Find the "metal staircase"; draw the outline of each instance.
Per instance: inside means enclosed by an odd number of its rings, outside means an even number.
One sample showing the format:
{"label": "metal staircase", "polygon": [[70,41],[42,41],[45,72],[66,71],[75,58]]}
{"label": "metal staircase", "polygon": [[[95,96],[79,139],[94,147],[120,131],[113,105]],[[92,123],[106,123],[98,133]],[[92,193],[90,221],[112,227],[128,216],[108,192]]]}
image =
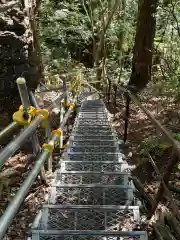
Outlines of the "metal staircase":
{"label": "metal staircase", "polygon": [[104,103],[97,98],[96,100],[88,100],[83,102],[79,113],[76,119],[70,139],[68,151],[64,155],[56,172],[56,177],[52,185],[48,202],[42,205],[42,209],[37,216],[33,224],[31,235],[32,240],[92,240],[96,239],[107,240],[125,240],[129,239],[148,240],[146,231],[137,231],[135,230],[140,220],[139,206],[136,206],[136,201],[134,197],[134,187],[129,178],[129,173],[128,166],[120,149],[117,137],[110,124]]}

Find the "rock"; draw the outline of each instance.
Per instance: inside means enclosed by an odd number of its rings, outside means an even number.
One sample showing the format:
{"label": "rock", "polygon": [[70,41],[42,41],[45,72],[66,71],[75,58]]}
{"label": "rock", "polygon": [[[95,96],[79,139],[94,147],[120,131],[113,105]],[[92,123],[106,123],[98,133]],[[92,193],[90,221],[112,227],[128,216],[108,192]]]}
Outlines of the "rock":
{"label": "rock", "polygon": [[[20,103],[20,99],[16,83],[16,79],[19,77],[23,77],[26,79],[28,88],[34,91],[38,84],[41,75],[41,71],[39,62],[38,58],[38,54],[35,48],[32,30],[27,12],[28,12],[28,9],[19,6],[15,7],[13,6],[0,13],[0,109],[4,111],[8,111],[11,117],[13,112],[19,107]],[[29,0],[28,4],[30,8],[37,2]],[[12,119],[9,120],[12,121]]]}
{"label": "rock", "polygon": [[19,37],[14,33],[12,32],[6,31],[2,32],[4,31],[0,31],[0,45],[2,46],[6,45],[4,46],[10,46],[14,48],[22,48],[25,44],[25,42]]}
{"label": "rock", "polygon": [[25,17],[23,12],[17,8],[13,8],[7,11],[7,15],[11,16],[9,17],[15,17],[13,16],[17,17],[20,21],[23,21]]}

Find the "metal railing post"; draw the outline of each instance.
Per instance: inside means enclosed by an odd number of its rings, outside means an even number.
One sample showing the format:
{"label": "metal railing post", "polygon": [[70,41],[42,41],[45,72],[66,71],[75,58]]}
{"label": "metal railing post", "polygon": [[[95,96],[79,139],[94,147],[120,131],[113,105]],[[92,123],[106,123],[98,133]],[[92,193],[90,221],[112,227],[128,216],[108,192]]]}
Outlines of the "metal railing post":
{"label": "metal railing post", "polygon": [[[51,128],[49,120],[48,120],[46,124],[45,133],[46,142],[47,141],[49,141],[51,137]],[[35,108],[40,109],[39,105],[38,104],[32,91],[29,92],[30,98],[31,103]],[[50,171],[51,173],[52,169],[52,155],[50,155],[48,159],[48,171]]]}
{"label": "metal railing post", "polygon": [[[64,105],[66,106],[68,103],[68,98],[67,85],[65,80],[65,76],[63,75],[61,76],[63,83],[63,91],[65,95],[64,98]],[[65,110],[65,112],[66,112],[66,111]]]}
{"label": "metal railing post", "polygon": [[[50,141],[52,133],[51,135],[51,126],[49,121],[47,121],[46,126],[45,133],[47,142],[48,141]],[[48,159],[48,171],[51,172],[52,172],[53,168],[52,170],[52,155],[51,153]]]}
{"label": "metal railing post", "polygon": [[[30,101],[28,92],[26,84],[26,80],[23,78],[18,78],[16,82],[17,82],[17,84],[20,96],[24,111],[24,115],[23,117],[27,120],[29,116],[28,115],[28,110],[31,105],[30,106]],[[33,154],[36,156],[40,151],[41,150],[37,134],[36,130],[30,138],[31,142],[32,142]],[[44,165],[41,170],[41,180],[45,182],[46,182],[45,178],[45,174]]]}
{"label": "metal railing post", "polygon": [[27,90],[26,81],[24,78],[18,78],[16,81],[18,88],[20,96],[24,111],[25,112],[27,113],[28,111],[28,109],[30,105],[30,103]]}
{"label": "metal railing post", "polygon": [[[65,115],[68,110],[67,106],[69,101],[67,100],[69,100],[68,97],[67,85],[65,80],[65,76],[64,75],[60,76],[62,77],[63,85],[63,91],[65,95],[64,100],[64,107],[63,116],[65,116]],[[66,123],[66,133],[68,136],[68,123]]]}
{"label": "metal railing post", "polygon": [[123,138],[124,142],[125,144],[127,140],[128,130],[129,117],[130,113],[130,102],[131,100],[128,93],[126,93],[126,109],[124,119],[125,123],[124,128],[124,140]]}
{"label": "metal railing post", "polygon": [[[64,111],[62,103],[60,103],[60,124],[62,122],[64,114]],[[61,134],[59,141],[60,139],[60,147],[59,145],[60,148],[60,152],[63,147],[63,132],[62,135]]]}

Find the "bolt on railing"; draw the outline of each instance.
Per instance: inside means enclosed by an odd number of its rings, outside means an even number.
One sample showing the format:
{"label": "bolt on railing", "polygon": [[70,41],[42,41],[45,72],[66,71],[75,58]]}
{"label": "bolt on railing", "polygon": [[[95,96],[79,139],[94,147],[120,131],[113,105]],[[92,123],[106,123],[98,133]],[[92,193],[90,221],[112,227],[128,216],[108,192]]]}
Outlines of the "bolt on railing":
{"label": "bolt on railing", "polygon": [[[40,108],[32,91],[29,92],[31,104],[37,109],[41,109]],[[46,135],[46,139],[47,139],[49,140],[51,136],[51,126],[49,120],[47,120],[45,131]],[[50,171],[51,173],[52,169],[52,156],[50,156],[48,160],[48,171]]]}
{"label": "bolt on railing", "polygon": [[[52,134],[51,133],[51,125],[49,120],[48,118],[46,125],[45,132],[46,135],[46,139],[49,140]],[[33,106],[37,109],[41,109],[40,108],[32,91],[29,92],[31,102]],[[50,157],[48,161],[48,171],[52,171],[52,157]]]}

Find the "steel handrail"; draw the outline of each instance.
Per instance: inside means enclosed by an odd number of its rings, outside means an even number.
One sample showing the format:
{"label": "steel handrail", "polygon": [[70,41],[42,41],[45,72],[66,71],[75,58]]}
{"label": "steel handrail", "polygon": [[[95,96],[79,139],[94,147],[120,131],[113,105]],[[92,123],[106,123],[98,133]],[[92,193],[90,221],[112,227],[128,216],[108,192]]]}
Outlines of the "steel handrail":
{"label": "steel handrail", "polygon": [[[50,157],[50,153],[48,151],[44,150],[42,150],[39,155],[38,155],[34,166],[29,174],[27,178],[23,183],[13,199],[5,211],[3,215],[0,219],[0,240],[2,240],[3,239],[5,234],[13,219],[22,203],[25,197],[32,185],[34,181],[39,173],[42,166],[46,160]],[[59,127],[59,129],[63,129],[73,109],[74,108],[70,107],[65,115],[63,120]],[[51,141],[57,141],[55,140],[59,137],[57,135],[53,135],[51,139]]]}
{"label": "steel handrail", "polygon": [[7,137],[13,133],[16,129],[20,128],[19,124],[15,122],[13,122],[10,124],[1,131],[0,132],[0,141],[4,139],[6,137]]}
{"label": "steel handrail", "polygon": [[[24,143],[35,131],[39,125],[43,121],[44,117],[42,115],[38,115],[40,116],[35,117],[32,122],[28,125],[28,127],[21,132],[16,138],[17,139],[12,140],[0,153],[0,168],[4,165],[5,161],[15,153]],[[50,105],[47,109],[50,113],[56,105],[55,101],[56,102],[61,102],[63,99],[65,95],[66,94],[63,94],[57,98],[54,102],[54,103]]]}

